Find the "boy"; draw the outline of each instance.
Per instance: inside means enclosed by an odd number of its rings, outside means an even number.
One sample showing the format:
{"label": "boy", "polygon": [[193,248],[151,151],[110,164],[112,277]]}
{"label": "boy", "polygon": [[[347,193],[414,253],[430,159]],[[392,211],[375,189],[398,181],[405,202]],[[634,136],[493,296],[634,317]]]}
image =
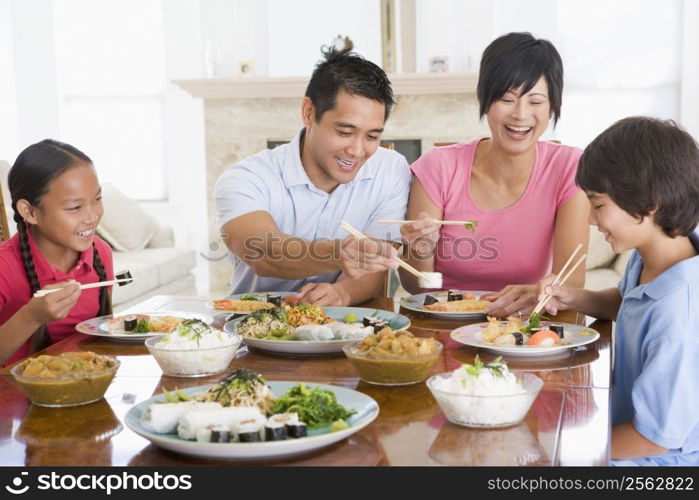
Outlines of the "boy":
{"label": "boy", "polygon": [[699,255],[699,150],[693,138],[673,122],[641,117],[630,117],[617,122],[595,139],[585,150],[575,180],[586,192],[591,204],[589,223],[599,227],[616,253],[635,248],[618,287],[597,292],[563,286],[550,286],[554,275],[542,279],[540,290],[553,295],[546,310],[552,314],[563,309],[572,309],[594,317],[616,321],[612,405],[612,437],[611,454],[614,465],[699,465],[699,391],[696,387],[699,376]]}

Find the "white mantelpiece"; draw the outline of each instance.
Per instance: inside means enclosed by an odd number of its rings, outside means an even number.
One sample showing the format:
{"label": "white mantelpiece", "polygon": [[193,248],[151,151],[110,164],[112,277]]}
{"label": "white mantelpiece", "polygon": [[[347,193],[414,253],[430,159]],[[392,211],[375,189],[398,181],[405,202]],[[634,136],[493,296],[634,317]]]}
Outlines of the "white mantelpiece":
{"label": "white mantelpiece", "polygon": [[[195,97],[200,97],[206,99],[238,99],[299,97],[304,95],[310,77],[282,77],[260,78],[245,77],[243,78],[231,78],[176,80],[175,83]],[[477,82],[477,74],[467,73],[413,73],[411,74],[394,74],[389,76],[395,95],[456,94],[474,94]]]}
{"label": "white mantelpiece", "polygon": [[[300,115],[300,103],[309,78],[243,78],[234,79],[178,80],[173,82],[195,97],[204,99],[204,106],[209,238],[212,257],[222,256],[222,251],[213,251],[213,243],[218,241],[219,249],[225,248],[215,225],[216,215],[213,199],[213,186],[225,168],[266,148],[268,140],[290,140],[302,126]],[[388,121],[382,137],[386,140],[420,139],[423,153],[436,142],[461,141],[487,134],[487,126],[478,119],[478,104],[475,94],[477,79],[476,74],[458,74],[454,73],[436,74],[389,74],[397,103]],[[210,265],[210,285],[212,289],[225,289],[231,274],[230,264],[224,260],[218,260]]]}

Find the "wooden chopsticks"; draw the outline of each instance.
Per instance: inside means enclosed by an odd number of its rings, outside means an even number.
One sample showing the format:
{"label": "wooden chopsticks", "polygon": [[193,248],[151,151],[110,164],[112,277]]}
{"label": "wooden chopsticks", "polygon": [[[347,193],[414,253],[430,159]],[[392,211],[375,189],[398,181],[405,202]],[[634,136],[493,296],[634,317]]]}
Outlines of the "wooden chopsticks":
{"label": "wooden chopsticks", "polygon": [[[412,274],[420,279],[426,280],[428,278],[418,270],[408,264],[396,256],[392,258],[402,267]],[[355,229],[355,228],[345,221],[341,219],[340,223],[341,227],[346,231],[359,239],[369,239],[367,236]]]}
{"label": "wooden chopsticks", "polygon": [[[127,278],[123,279],[117,279],[109,281],[98,282],[94,283],[81,285],[80,288],[81,290],[101,287],[108,286],[116,284],[129,282],[133,281],[133,278]],[[45,289],[39,290],[33,294],[34,297],[42,297],[49,294],[58,291],[63,287],[59,287],[57,288]]]}
{"label": "wooden chopsticks", "polygon": [[[552,283],[551,286],[559,285],[563,285],[566,281],[585,259],[587,254],[583,254],[576,262],[570,270],[566,273],[566,269],[580,249],[582,248],[582,244],[578,244],[574,251],[561,269]],[[539,302],[532,312],[532,315],[539,314],[551,298],[553,296],[545,295]]]}
{"label": "wooden chopsticks", "polygon": [[[443,225],[465,225],[463,226],[469,225],[475,227],[478,223],[474,221],[470,221],[442,220],[440,221],[434,221],[437,223]],[[378,220],[377,222],[381,224],[402,224],[418,222],[418,220]]]}

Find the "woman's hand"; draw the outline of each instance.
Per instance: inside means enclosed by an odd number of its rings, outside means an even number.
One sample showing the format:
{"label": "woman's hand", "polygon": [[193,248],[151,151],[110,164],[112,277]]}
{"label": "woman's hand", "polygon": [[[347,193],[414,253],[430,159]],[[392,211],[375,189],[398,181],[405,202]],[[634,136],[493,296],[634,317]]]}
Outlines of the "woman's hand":
{"label": "woman's hand", "polygon": [[335,284],[325,283],[306,283],[299,291],[296,295],[298,303],[309,303],[321,306],[350,306],[350,297],[339,287]]}
{"label": "woman's hand", "polygon": [[560,310],[574,309],[578,299],[576,288],[565,286],[551,285],[556,278],[557,274],[550,274],[542,279],[538,284],[538,299],[541,300],[546,295],[551,295],[551,299],[549,299],[544,308],[549,314],[554,315]]}
{"label": "woman's hand", "polygon": [[41,297],[33,297],[23,308],[31,320],[43,325],[52,322],[65,318],[77,302],[81,293],[80,284],[73,280],[65,282],[59,283],[46,286],[45,289],[53,289],[58,288],[59,290]]}
{"label": "woman's hand", "polygon": [[403,242],[413,258],[420,260],[430,257],[434,255],[435,247],[440,235],[440,229],[441,225],[434,219],[430,217],[425,212],[421,212],[418,218],[415,222],[402,224],[400,230]]}
{"label": "woman's hand", "polygon": [[396,269],[399,265],[393,257],[397,256],[397,251],[390,242],[369,237],[360,239],[350,235],[341,241],[342,247],[340,253],[340,266],[343,274],[354,280],[368,274],[389,269]]}
{"label": "woman's hand", "polygon": [[532,285],[509,285],[497,292],[482,295],[481,300],[488,300],[493,303],[484,310],[487,315],[500,317],[515,316],[523,317],[530,314],[538,302],[539,288],[537,284]]}

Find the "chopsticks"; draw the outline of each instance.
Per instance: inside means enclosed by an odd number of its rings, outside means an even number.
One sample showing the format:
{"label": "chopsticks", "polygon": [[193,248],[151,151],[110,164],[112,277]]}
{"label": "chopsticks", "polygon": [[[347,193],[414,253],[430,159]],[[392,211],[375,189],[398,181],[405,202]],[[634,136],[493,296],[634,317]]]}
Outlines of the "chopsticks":
{"label": "chopsticks", "polygon": [[[101,287],[108,286],[116,284],[124,283],[133,281],[133,278],[127,278],[123,279],[117,279],[109,281],[98,282],[94,283],[81,285],[80,288],[81,290]],[[49,294],[58,291],[63,287],[58,288],[44,289],[38,291],[34,293],[33,297],[42,297]]]}
{"label": "chopsticks", "polygon": [[[474,221],[458,221],[442,220],[440,221],[434,221],[437,223],[443,225],[465,225],[463,226],[469,225],[475,227],[478,223]],[[378,220],[377,222],[381,224],[402,224],[418,222],[418,220]]]}
{"label": "chopsticks", "polygon": [[[418,270],[408,264],[396,256],[392,257],[399,265],[412,274],[420,279],[426,280],[429,279]],[[340,223],[341,227],[346,231],[359,239],[369,239],[367,236],[360,232],[344,220],[341,220]]]}
{"label": "chopsticks", "polygon": [[[551,284],[551,286],[559,285],[563,285],[566,281],[585,259],[587,254],[584,254],[580,257],[569,271],[565,273],[566,269],[569,265],[582,246],[582,244],[578,244],[569,258],[559,272],[555,279]],[[539,314],[551,298],[551,295],[545,295],[539,302],[533,311],[530,317],[535,314]]]}

